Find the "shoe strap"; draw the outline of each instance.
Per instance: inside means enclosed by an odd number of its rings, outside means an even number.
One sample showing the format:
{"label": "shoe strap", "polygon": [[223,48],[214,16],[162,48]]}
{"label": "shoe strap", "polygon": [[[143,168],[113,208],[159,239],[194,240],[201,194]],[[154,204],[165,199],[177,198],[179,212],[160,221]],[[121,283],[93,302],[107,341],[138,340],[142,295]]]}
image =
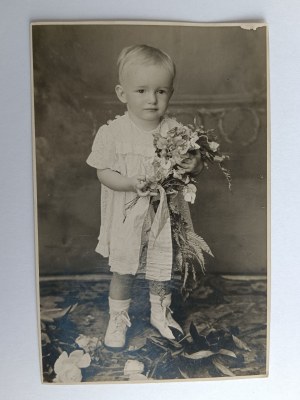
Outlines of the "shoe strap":
{"label": "shoe strap", "polygon": [[127,312],[122,312],[122,318],[125,323],[127,327],[131,327],[131,322],[129,316]]}
{"label": "shoe strap", "polygon": [[129,316],[127,312],[126,311],[122,311],[122,312],[115,313],[114,318],[116,322],[116,323],[118,326],[121,320],[127,327],[131,327],[131,324]]}
{"label": "shoe strap", "polygon": [[173,312],[169,306],[167,306],[166,309],[166,311],[169,311],[171,315],[172,313],[173,315]]}

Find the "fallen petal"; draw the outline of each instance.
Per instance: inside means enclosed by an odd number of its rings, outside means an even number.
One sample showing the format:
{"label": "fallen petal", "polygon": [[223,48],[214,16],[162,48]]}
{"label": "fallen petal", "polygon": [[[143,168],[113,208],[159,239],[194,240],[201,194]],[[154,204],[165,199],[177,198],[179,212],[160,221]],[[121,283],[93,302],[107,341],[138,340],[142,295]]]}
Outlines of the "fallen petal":
{"label": "fallen petal", "polygon": [[59,357],[56,361],[54,365],[54,370],[57,375],[63,367],[63,366],[67,361],[68,363],[68,356],[67,352],[64,351]]}
{"label": "fallen petal", "polygon": [[124,375],[140,374],[141,373],[144,371],[144,364],[138,361],[134,360],[127,360],[124,367]]}
{"label": "fallen petal", "polygon": [[76,350],[71,353],[70,352],[69,358],[70,362],[74,364],[75,365],[77,365],[80,361],[82,358],[84,354],[84,351],[82,350]]}
{"label": "fallen petal", "polygon": [[90,365],[91,361],[91,358],[89,353],[86,353],[76,365],[80,368],[86,368]]}

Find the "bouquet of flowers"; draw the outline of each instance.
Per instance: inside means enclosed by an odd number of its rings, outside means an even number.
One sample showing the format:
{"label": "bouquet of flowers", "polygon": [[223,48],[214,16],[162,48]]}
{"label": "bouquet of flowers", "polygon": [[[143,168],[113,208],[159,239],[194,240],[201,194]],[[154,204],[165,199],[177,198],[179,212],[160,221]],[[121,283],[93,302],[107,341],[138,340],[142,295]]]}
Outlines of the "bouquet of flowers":
{"label": "bouquet of flowers", "polygon": [[193,125],[186,126],[180,125],[168,131],[160,131],[154,134],[154,144],[156,151],[156,155],[151,165],[146,172],[147,189],[154,191],[160,186],[164,188],[167,194],[173,193],[181,189],[183,190],[184,197],[187,202],[194,203],[196,196],[195,178],[190,174],[186,173],[179,163],[187,158],[195,155],[198,150],[205,167],[208,168],[209,164],[217,164],[221,170],[228,182],[229,190],[231,189],[231,178],[230,173],[223,165],[223,161],[229,158],[227,155],[222,154],[219,150],[219,145],[212,134],[213,130],[205,131],[202,126],[197,126],[195,120]]}
{"label": "bouquet of flowers", "polygon": [[[146,180],[147,184],[146,189],[154,192],[161,186],[165,191],[167,195],[176,194],[178,191],[182,191],[185,201],[194,203],[197,189],[195,185],[196,181],[192,174],[186,172],[179,164],[185,159],[195,155],[198,151],[205,167],[208,168],[209,164],[217,164],[221,170],[228,182],[229,190],[231,189],[231,177],[229,172],[223,165],[223,161],[229,158],[219,151],[219,145],[212,134],[212,131],[205,131],[202,126],[197,126],[195,119],[193,125],[184,126],[180,125],[168,131],[160,131],[154,134],[154,144],[156,151],[156,156],[146,172]],[[200,265],[201,273],[205,272],[203,251],[213,256],[209,247],[203,239],[192,231],[188,229],[187,223],[181,213],[172,206],[172,202],[169,201],[169,209],[172,229],[173,253],[180,268],[183,279],[182,291],[185,299],[196,284],[198,270],[197,265]]]}

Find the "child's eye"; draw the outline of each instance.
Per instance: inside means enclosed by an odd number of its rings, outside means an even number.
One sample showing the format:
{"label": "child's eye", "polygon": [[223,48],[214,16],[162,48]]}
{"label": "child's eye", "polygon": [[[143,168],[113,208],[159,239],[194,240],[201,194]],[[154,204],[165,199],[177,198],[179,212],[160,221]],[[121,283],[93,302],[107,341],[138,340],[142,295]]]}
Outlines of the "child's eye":
{"label": "child's eye", "polygon": [[140,89],[136,91],[139,93],[144,93],[144,89]]}
{"label": "child's eye", "polygon": [[166,92],[166,91],[162,89],[157,91],[159,95],[160,94],[165,94]]}

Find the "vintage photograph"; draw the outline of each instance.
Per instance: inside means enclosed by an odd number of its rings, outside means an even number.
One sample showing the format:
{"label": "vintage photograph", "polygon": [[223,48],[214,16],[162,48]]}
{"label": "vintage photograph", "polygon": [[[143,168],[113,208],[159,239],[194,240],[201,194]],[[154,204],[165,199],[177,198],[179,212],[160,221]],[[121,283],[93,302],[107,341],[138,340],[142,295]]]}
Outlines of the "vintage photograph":
{"label": "vintage photograph", "polygon": [[43,383],[66,384],[116,382],[153,382],[175,380],[242,378],[268,375],[269,297],[270,258],[269,253],[269,192],[268,53],[266,24],[206,24],[140,21],[57,22],[32,22],[31,34],[33,142],[35,193],[37,295],[40,332],[41,375]]}

